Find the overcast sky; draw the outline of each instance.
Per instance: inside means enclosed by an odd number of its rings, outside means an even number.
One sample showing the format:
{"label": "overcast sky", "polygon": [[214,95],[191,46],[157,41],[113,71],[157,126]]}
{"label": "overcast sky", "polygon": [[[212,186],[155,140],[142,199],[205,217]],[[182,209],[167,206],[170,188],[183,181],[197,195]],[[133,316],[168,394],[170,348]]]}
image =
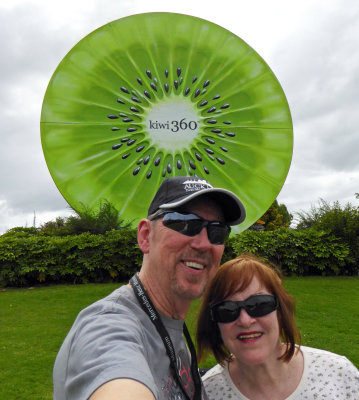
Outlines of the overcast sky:
{"label": "overcast sky", "polygon": [[0,74],[0,116],[2,124],[0,154],[0,234],[15,226],[32,226],[36,215],[36,225],[71,213],[69,207],[54,184],[46,166],[40,140],[40,116],[42,103],[48,82],[60,61],[75,44],[93,30],[113,20],[137,13],[156,11],[176,12],[201,17],[224,27],[243,39],[260,54],[271,68],[280,82],[289,102],[294,126],[294,148],[293,159],[287,179],[278,198],[292,213],[307,210],[321,198],[331,202],[337,200],[342,204],[359,205],[354,195],[359,189],[359,2],[355,0],[250,0],[223,0],[219,2],[196,0],[167,1],[149,0],[13,0],[0,3],[0,35],[1,39]]}

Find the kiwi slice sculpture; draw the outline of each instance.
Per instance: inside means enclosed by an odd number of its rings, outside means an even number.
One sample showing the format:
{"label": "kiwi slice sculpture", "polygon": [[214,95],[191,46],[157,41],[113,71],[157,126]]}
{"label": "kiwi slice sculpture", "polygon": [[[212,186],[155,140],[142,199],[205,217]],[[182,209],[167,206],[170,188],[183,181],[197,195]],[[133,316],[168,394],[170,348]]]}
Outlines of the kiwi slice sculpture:
{"label": "kiwi slice sculpture", "polygon": [[276,77],[262,58],[244,41],[224,28],[200,18],[174,13],[143,13],[119,19],[102,26],[85,37],[72,48],[57,67],[49,83],[43,102],[41,117],[41,141],[47,165],[54,181],[63,196],[73,209],[79,211],[83,205],[96,210],[104,199],[115,205],[123,218],[134,223],[146,215],[149,204],[160,183],[167,177],[178,175],[197,176],[206,179],[212,184],[235,192],[243,202],[247,211],[247,218],[235,231],[243,231],[261,217],[278,195],[287,175],[291,161],[293,145],[293,132],[291,116],[285,95]]}

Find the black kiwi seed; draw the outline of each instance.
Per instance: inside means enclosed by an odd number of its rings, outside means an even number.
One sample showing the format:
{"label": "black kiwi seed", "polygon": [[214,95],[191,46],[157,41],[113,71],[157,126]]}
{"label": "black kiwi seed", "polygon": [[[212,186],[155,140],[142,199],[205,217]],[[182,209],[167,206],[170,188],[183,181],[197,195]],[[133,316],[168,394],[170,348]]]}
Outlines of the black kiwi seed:
{"label": "black kiwi seed", "polygon": [[110,119],[118,119],[119,117],[115,115],[111,114],[110,114],[106,116]]}
{"label": "black kiwi seed", "polygon": [[113,145],[112,148],[114,150],[120,149],[119,148],[123,145],[121,144],[115,144],[117,145]]}
{"label": "black kiwi seed", "polygon": [[193,80],[192,78],[192,83],[196,82],[198,78],[196,77],[198,76],[194,76]]}
{"label": "black kiwi seed", "polygon": [[206,137],[206,141],[211,144],[215,144],[215,141],[213,139],[207,138]]}
{"label": "black kiwi seed", "polygon": [[194,97],[197,97],[200,93],[200,89],[196,89]]}
{"label": "black kiwi seed", "polygon": [[213,100],[219,99],[220,97],[220,96],[218,93],[217,95],[213,97]]}
{"label": "black kiwi seed", "polygon": [[228,152],[228,149],[224,147],[220,146],[222,147],[219,148],[225,152]]}
{"label": "black kiwi seed", "polygon": [[142,103],[141,102],[138,98],[134,97],[131,97],[131,101],[132,100],[138,103]]}
{"label": "black kiwi seed", "polygon": [[207,112],[207,113],[211,113],[215,111],[216,109],[215,105],[214,107],[213,105]]}
{"label": "black kiwi seed", "polygon": [[183,81],[183,77],[180,77],[179,81],[179,85],[181,85]]}
{"label": "black kiwi seed", "polygon": [[189,164],[192,169],[196,169],[196,166],[190,159]]}
{"label": "black kiwi seed", "polygon": [[203,106],[207,105],[208,103],[208,101],[206,100],[204,100],[198,105],[202,107]]}
{"label": "black kiwi seed", "polygon": [[220,164],[224,165],[225,163],[226,162],[221,159],[217,157],[216,156],[216,159]]}
{"label": "black kiwi seed", "polygon": [[127,117],[127,114],[123,113],[118,114],[122,117]]}
{"label": "black kiwi seed", "polygon": [[125,102],[119,98],[117,98],[117,102],[123,104],[125,104]]}
{"label": "black kiwi seed", "polygon": [[138,152],[142,151],[145,147],[146,146],[142,145],[136,148],[136,152]]}
{"label": "black kiwi seed", "polygon": [[147,165],[150,159],[150,157],[151,156],[147,155],[144,160],[144,165]]}
{"label": "black kiwi seed", "polygon": [[204,170],[206,174],[209,174],[209,170],[205,167],[203,167]]}
{"label": "black kiwi seed", "polygon": [[170,164],[168,162],[167,167],[167,172],[170,173],[172,172],[172,168]]}
{"label": "black kiwi seed", "polygon": [[130,108],[131,111],[138,113],[140,111],[138,109],[132,106]]}
{"label": "black kiwi seed", "polygon": [[168,93],[169,89],[169,85],[166,83],[165,82],[164,87],[166,92]]}
{"label": "black kiwi seed", "polygon": [[145,96],[149,98],[150,100],[151,98],[151,97],[148,91],[146,89],[144,92]]}
{"label": "black kiwi seed", "polygon": [[111,130],[114,131],[118,131],[121,129],[117,127],[112,127]]}
{"label": "black kiwi seed", "polygon": [[180,169],[182,168],[182,165],[180,160],[177,160],[177,168]]}
{"label": "black kiwi seed", "polygon": [[221,133],[221,129],[217,128],[218,129],[213,129],[212,132],[215,133]]}
{"label": "black kiwi seed", "polygon": [[137,162],[136,164],[138,165],[142,163],[143,159],[144,158],[140,158]]}
{"label": "black kiwi seed", "polygon": [[123,138],[122,137],[121,142],[126,142],[130,139],[128,138]]}
{"label": "black kiwi seed", "polygon": [[211,124],[215,124],[218,122],[216,120],[210,119],[212,120],[207,120],[206,122]]}
{"label": "black kiwi seed", "polygon": [[198,161],[202,161],[202,157],[197,153],[195,153],[195,155]]}
{"label": "black kiwi seed", "polygon": [[206,148],[205,151],[210,154],[214,154],[214,151],[208,148]]}
{"label": "black kiwi seed", "polygon": [[178,89],[178,81],[176,80],[174,80],[174,83],[175,89]]}
{"label": "black kiwi seed", "polygon": [[160,161],[160,157],[157,157],[155,160],[154,165],[157,166],[159,165]]}
{"label": "black kiwi seed", "polygon": [[139,78],[137,78],[137,82],[141,85],[143,85],[142,80]]}
{"label": "black kiwi seed", "polygon": [[189,86],[188,88],[187,86],[184,92],[184,95],[187,96],[189,94],[190,90]]}
{"label": "black kiwi seed", "polygon": [[229,121],[223,121],[224,124],[229,125],[232,123]]}
{"label": "black kiwi seed", "polygon": [[203,85],[203,88],[207,87],[210,83],[210,81],[208,80],[206,80]]}
{"label": "black kiwi seed", "polygon": [[151,177],[152,173],[152,171],[149,171],[146,176],[147,180],[148,179]]}
{"label": "black kiwi seed", "polygon": [[177,76],[179,77],[181,74],[181,68],[177,68]]}
{"label": "black kiwi seed", "polygon": [[125,93],[130,94],[130,93],[127,88],[126,88],[122,86],[120,89]]}
{"label": "black kiwi seed", "polygon": [[226,135],[230,137],[234,137],[236,135],[232,132],[226,132]]}
{"label": "black kiwi seed", "polygon": [[138,171],[139,173],[140,167],[137,167],[137,168],[133,170],[133,175],[137,175]]}
{"label": "black kiwi seed", "polygon": [[219,108],[224,109],[229,108],[230,105],[228,104],[224,104]]}
{"label": "black kiwi seed", "polygon": [[165,70],[165,77],[168,78],[169,72],[168,74],[168,70]]}
{"label": "black kiwi seed", "polygon": [[136,139],[132,139],[128,141],[127,144],[129,146],[135,143],[136,141]]}
{"label": "black kiwi seed", "polygon": [[126,123],[131,122],[134,120],[130,118],[123,118],[123,120],[122,121]]}
{"label": "black kiwi seed", "polygon": [[127,154],[122,155],[122,159],[125,159],[129,157],[130,155],[130,153],[125,153]]}
{"label": "black kiwi seed", "polygon": [[149,78],[152,79],[152,75],[150,71],[151,70],[146,70],[146,73]]}
{"label": "black kiwi seed", "polygon": [[132,127],[128,127],[130,128],[127,128],[127,132],[133,132],[137,131],[137,128]]}
{"label": "black kiwi seed", "polygon": [[150,85],[153,90],[157,91],[157,87],[156,87],[155,83],[151,82]]}

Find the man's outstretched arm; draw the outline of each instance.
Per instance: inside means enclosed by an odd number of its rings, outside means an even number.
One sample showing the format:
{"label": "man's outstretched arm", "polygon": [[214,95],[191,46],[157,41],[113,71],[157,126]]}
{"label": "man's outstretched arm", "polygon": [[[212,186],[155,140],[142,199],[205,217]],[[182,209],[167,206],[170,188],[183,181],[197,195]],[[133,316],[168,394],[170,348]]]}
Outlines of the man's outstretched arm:
{"label": "man's outstretched arm", "polygon": [[155,400],[153,393],[143,384],[135,380],[129,379],[115,379],[104,384],[95,391],[88,400],[138,400],[136,399],[145,400]]}

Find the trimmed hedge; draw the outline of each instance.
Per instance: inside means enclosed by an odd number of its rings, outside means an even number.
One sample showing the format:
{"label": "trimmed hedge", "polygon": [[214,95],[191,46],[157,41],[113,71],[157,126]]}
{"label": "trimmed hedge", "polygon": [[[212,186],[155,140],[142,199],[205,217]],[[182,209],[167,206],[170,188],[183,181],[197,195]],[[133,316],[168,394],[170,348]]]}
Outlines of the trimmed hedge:
{"label": "trimmed hedge", "polygon": [[349,253],[349,246],[340,239],[331,234],[321,231],[317,231],[310,229],[301,231],[291,230],[283,228],[273,231],[258,232],[254,231],[246,231],[230,239],[228,244],[230,249],[225,256],[229,259],[241,253],[246,252],[254,254],[273,263],[280,268],[285,275],[351,275],[358,274],[359,269],[353,270]]}
{"label": "trimmed hedge", "polygon": [[[59,237],[45,235],[39,232],[14,232],[0,236],[0,286],[26,286],[42,283],[78,283],[114,281],[121,282],[128,280],[141,266],[142,254],[137,245],[136,230],[128,228],[113,230],[101,235],[86,233],[80,235]],[[280,230],[263,232],[247,231],[230,238],[227,242],[222,260],[224,262],[243,252],[253,253],[279,266],[285,275],[351,275],[358,274],[358,269],[349,268],[349,247],[333,235],[308,229],[301,231],[278,229]]]}
{"label": "trimmed hedge", "polygon": [[135,271],[138,271],[142,261],[142,254],[137,244],[136,230],[129,229],[107,231],[104,235],[95,235],[88,233],[72,236],[57,237],[40,234],[24,234],[23,232],[9,236],[5,235],[0,238],[0,285],[11,286],[26,286],[38,283],[84,283],[91,282],[124,281],[131,277]]}

